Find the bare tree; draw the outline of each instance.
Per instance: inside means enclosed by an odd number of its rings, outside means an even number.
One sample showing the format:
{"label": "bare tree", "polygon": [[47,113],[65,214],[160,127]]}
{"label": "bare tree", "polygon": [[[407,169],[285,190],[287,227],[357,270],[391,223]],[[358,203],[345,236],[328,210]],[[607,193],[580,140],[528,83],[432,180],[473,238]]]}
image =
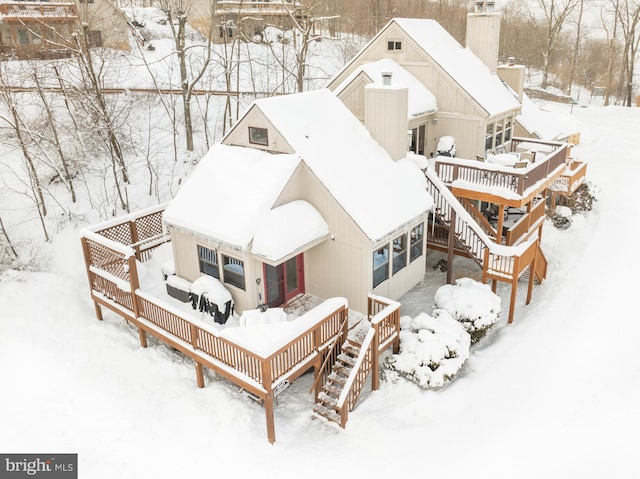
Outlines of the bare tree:
{"label": "bare tree", "polygon": [[623,99],[623,103],[627,106],[632,106],[633,77],[635,66],[635,61],[637,54],[640,41],[640,1],[636,0],[621,0],[616,2],[617,6],[616,11],[616,17],[620,26],[624,44],[622,61],[623,61],[620,78],[618,86],[618,96]]}
{"label": "bare tree", "polygon": [[580,0],[537,0],[542,11],[544,19],[544,28],[546,32],[546,37],[542,42],[542,53],[544,62],[543,67],[543,73],[541,87],[546,89],[548,82],[548,77],[551,64],[551,58],[565,23],[569,17],[578,5]]}
{"label": "bare tree", "polygon": [[[193,127],[191,109],[191,101],[193,94],[193,90],[207,70],[211,59],[211,38],[213,30],[213,22],[210,22],[209,30],[206,36],[206,43],[200,65],[190,76],[187,66],[194,67],[194,62],[187,59],[190,49],[201,49],[202,45],[195,44],[187,47],[187,22],[190,6],[189,0],[160,0],[160,7],[167,17],[171,30],[175,46],[175,51],[178,58],[179,65],[181,94],[182,96],[185,127],[186,147],[188,151],[193,151],[194,147],[193,140]],[[215,6],[215,2],[211,2],[211,17]]]}

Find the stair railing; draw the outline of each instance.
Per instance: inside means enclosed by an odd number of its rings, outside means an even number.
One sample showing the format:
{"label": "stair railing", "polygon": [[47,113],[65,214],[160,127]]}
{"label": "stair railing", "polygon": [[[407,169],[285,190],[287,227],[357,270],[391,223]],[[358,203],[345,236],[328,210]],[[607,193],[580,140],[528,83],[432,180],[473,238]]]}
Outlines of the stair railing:
{"label": "stair railing", "polygon": [[340,333],[336,336],[334,341],[327,349],[325,358],[309,391],[310,394],[317,388],[320,383],[320,379],[324,383],[331,372],[333,365],[336,361],[337,356],[340,354],[340,350],[347,337],[348,331],[348,313],[346,313],[343,321],[340,325]]}

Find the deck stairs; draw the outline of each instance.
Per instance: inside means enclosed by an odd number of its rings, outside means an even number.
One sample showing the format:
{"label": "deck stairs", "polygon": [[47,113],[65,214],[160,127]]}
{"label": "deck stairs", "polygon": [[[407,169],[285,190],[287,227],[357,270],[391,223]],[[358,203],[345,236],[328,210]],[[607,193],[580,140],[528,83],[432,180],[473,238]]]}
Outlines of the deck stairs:
{"label": "deck stairs", "polygon": [[485,250],[496,244],[473,218],[463,205],[432,170],[426,169],[425,174],[428,185],[427,189],[434,201],[434,213],[438,220],[450,231],[453,222],[454,233],[458,243],[479,266],[483,268]]}
{"label": "deck stairs", "polygon": [[336,359],[324,385],[313,408],[314,413],[322,417],[339,425],[343,426],[342,411],[342,407],[339,404],[340,398],[351,374],[354,372],[354,367],[361,352],[361,348],[348,341],[342,344],[341,350]]}

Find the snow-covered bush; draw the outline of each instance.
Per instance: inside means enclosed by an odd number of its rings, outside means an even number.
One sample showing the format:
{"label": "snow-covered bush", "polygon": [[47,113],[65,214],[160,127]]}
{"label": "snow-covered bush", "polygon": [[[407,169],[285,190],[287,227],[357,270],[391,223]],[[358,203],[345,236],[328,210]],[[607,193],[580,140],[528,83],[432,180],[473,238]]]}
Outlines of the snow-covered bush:
{"label": "snow-covered bush", "polygon": [[554,211],[550,216],[550,220],[551,220],[555,228],[562,230],[567,230],[571,225],[571,221],[572,213],[570,208],[566,206],[557,206]]}
{"label": "snow-covered bush", "polygon": [[470,337],[461,324],[453,319],[450,314],[443,310],[435,310],[432,317],[423,312],[413,319],[407,316],[401,318],[400,347],[399,353],[386,358],[382,368],[382,378],[388,381],[395,382],[399,377],[403,377],[426,389],[438,389],[444,386],[445,382],[453,379],[469,357]]}
{"label": "snow-covered bush", "polygon": [[459,278],[454,285],[444,285],[437,290],[435,296],[435,307],[446,310],[452,317],[461,323],[466,331],[470,334],[472,343],[479,341],[498,320],[501,313],[501,298],[491,291],[489,286],[469,278]]}

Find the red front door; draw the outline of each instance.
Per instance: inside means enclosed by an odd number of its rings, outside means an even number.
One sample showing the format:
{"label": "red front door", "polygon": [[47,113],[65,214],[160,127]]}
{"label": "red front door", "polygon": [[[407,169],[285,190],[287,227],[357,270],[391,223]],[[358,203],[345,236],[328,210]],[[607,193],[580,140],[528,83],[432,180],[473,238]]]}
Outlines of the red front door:
{"label": "red front door", "polygon": [[274,267],[264,263],[264,271],[266,298],[266,303],[271,307],[281,306],[297,295],[304,292],[304,268],[303,253]]}

